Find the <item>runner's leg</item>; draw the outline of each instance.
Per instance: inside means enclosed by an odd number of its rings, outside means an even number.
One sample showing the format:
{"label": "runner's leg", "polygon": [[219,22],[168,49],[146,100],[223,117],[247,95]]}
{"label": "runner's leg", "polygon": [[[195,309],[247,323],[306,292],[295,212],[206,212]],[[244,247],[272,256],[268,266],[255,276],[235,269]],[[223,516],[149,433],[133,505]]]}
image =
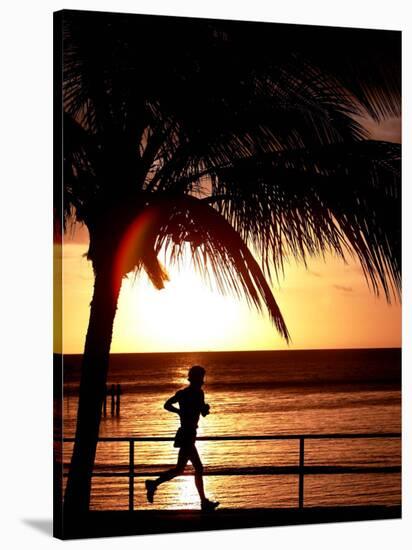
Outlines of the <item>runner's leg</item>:
{"label": "runner's leg", "polygon": [[183,447],[179,449],[178,459],[177,463],[175,467],[162,473],[155,481],[156,486],[157,486],[182,474],[189,459],[191,450],[188,448]]}
{"label": "runner's leg", "polygon": [[192,446],[189,458],[195,470],[195,484],[201,500],[203,501],[206,499],[204,490],[203,479],[203,466],[199,455],[195,445]]}

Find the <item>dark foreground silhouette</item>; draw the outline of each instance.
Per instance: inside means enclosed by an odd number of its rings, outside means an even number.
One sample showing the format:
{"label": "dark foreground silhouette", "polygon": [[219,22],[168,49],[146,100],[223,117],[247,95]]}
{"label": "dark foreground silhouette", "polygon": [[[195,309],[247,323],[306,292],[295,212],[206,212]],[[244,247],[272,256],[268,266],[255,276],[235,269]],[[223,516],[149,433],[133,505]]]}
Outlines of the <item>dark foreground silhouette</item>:
{"label": "dark foreground silhouette", "polygon": [[[174,446],[179,448],[178,460],[175,467],[162,473],[155,481],[147,480],[145,483],[148,502],[153,503],[155,493],[159,485],[168,481],[182,474],[188,462],[192,462],[195,472],[195,483],[200,498],[202,511],[212,511],[220,504],[206,498],[203,482],[203,466],[195,445],[198,423],[200,416],[208,416],[211,407],[205,403],[202,387],[204,383],[205,369],[200,366],[192,366],[188,374],[189,386],[179,391],[165,402],[164,409],[179,415],[181,424],[176,434]],[[179,408],[175,407],[175,403],[179,405]]]}
{"label": "dark foreground silhouette", "polygon": [[401,506],[352,506],[348,507],[285,508],[261,509],[220,509],[213,514],[192,510],[175,510],[153,511],[149,510],[129,512],[125,511],[91,512],[78,517],[72,522],[65,522],[64,537],[58,530],[58,522],[54,526],[54,536],[65,539],[165,533],[246,528],[319,523],[357,521],[401,518]]}

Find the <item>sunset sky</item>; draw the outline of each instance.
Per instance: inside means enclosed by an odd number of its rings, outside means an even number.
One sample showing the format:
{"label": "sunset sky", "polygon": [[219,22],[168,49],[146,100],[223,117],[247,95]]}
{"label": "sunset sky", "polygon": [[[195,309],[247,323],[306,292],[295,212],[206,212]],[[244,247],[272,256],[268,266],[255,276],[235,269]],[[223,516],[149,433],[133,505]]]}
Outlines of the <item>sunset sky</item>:
{"label": "sunset sky", "polygon": [[[223,296],[209,288],[191,266],[189,259],[180,271],[174,266],[166,265],[170,278],[165,289],[158,291],[151,284],[144,273],[136,279],[133,275],[123,281],[114,328],[111,352],[116,353],[127,352],[306,349],[374,347],[401,347],[401,306],[399,302],[388,304],[383,296],[377,297],[368,288],[360,266],[352,259],[346,264],[339,258],[328,256],[325,260],[317,258],[309,262],[308,269],[291,259],[286,265],[284,277],[273,285],[274,294],[282,312],[292,339],[289,347],[278,334],[265,312],[261,313],[248,307],[245,300],[240,300],[232,296]],[[89,309],[93,288],[93,275],[90,262],[84,257],[88,247],[88,231],[84,226],[65,236],[63,251],[63,352],[68,353],[82,353],[89,315]],[[400,142],[400,119],[391,119],[378,126],[368,123],[371,138]]]}
{"label": "sunset sky", "polygon": [[[137,279],[131,276],[123,282],[113,334],[112,352],[146,352],[167,351],[289,349],[265,315],[249,309],[246,302],[231,296],[223,296],[209,288],[187,262],[183,269],[168,267],[170,281],[162,291],[155,290],[144,273]],[[401,345],[401,308],[399,303],[388,304],[382,295],[379,299],[368,289],[360,267],[354,261],[345,265],[340,259],[329,257],[326,262],[320,259],[310,262],[308,269],[293,262],[288,264],[279,285],[274,285],[274,292],[292,337],[290,349],[369,347],[396,347]],[[90,263],[83,256],[87,249],[87,243],[77,242],[79,237],[63,246],[63,336],[65,353],[82,353],[93,287],[93,275]]]}

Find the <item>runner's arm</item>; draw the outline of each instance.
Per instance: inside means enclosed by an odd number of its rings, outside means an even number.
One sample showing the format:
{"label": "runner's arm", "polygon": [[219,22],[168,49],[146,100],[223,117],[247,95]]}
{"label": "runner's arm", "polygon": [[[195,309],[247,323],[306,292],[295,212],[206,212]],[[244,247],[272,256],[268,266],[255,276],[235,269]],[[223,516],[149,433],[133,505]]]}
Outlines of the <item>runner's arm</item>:
{"label": "runner's arm", "polygon": [[201,407],[200,411],[203,417],[204,417],[208,415],[210,411],[210,407],[208,403],[207,405],[204,400],[204,393],[202,390],[202,398]]}
{"label": "runner's arm", "polygon": [[164,403],[164,407],[167,411],[175,413],[179,415],[180,415],[180,409],[172,405],[175,403],[178,403],[179,399],[179,393],[178,391],[175,395],[170,398]]}

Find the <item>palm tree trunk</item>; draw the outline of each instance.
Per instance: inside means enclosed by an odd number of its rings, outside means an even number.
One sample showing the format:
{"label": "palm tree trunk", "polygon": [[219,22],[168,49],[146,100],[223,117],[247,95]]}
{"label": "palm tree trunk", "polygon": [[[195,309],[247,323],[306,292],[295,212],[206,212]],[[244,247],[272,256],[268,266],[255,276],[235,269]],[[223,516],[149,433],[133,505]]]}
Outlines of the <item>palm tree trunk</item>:
{"label": "palm tree trunk", "polygon": [[113,281],[113,273],[108,261],[109,266],[96,271],[93,297],[83,359],[80,386],[75,441],[66,489],[64,503],[64,509],[65,515],[72,516],[87,512],[89,508],[91,488],[91,479],[97,444],[102,406],[105,394],[113,326],[121,284],[121,280]]}

